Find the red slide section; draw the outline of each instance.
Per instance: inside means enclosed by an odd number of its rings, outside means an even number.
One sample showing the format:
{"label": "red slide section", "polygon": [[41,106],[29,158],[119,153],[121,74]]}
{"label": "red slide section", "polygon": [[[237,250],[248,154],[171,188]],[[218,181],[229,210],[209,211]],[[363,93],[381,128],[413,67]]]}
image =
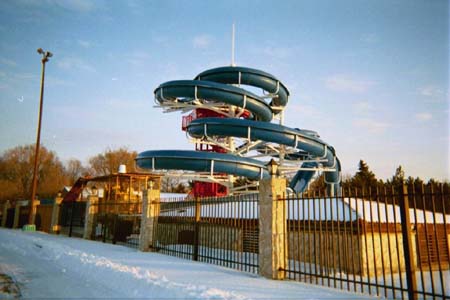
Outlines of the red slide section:
{"label": "red slide section", "polygon": [[[227,194],[227,188],[224,186],[217,183],[213,183],[205,182],[194,181],[192,190],[190,194],[195,197],[203,197],[226,196]],[[182,123],[182,130],[185,131],[190,122],[194,120],[203,118],[212,117],[224,118],[225,115],[206,109],[199,108],[194,110],[191,114],[187,116],[183,116]],[[225,153],[226,150],[218,146],[210,145],[196,144],[196,151],[213,152]]]}
{"label": "red slide section", "polygon": [[72,202],[76,201],[83,189],[85,183],[89,181],[89,178],[87,177],[80,177],[75,183],[72,187],[70,191],[64,196],[63,201],[64,202]]}

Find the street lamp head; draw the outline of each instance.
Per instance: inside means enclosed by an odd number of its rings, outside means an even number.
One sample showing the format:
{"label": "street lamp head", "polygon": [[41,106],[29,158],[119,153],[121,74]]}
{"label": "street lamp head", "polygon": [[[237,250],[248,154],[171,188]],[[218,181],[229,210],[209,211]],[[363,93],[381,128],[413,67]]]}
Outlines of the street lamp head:
{"label": "street lamp head", "polygon": [[45,51],[41,48],[38,48],[37,51],[39,54],[43,55],[43,56],[42,60],[44,64],[46,62],[49,60],[47,59],[53,56],[53,54],[49,51]]}

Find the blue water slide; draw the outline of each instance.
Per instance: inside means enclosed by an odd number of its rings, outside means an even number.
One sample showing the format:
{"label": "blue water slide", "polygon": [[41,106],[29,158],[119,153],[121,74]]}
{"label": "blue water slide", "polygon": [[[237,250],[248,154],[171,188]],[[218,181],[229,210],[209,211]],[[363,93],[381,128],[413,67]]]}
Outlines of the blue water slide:
{"label": "blue water slide", "polygon": [[201,152],[186,150],[151,150],[140,153],[136,159],[137,165],[141,168],[155,170],[161,169],[184,170],[213,173],[223,173],[246,177],[252,180],[259,180],[263,178],[267,178],[269,174],[266,167],[263,162],[254,159],[235,156],[235,155],[211,152]]}
{"label": "blue water slide", "polygon": [[155,91],[155,96],[158,102],[163,103],[168,101],[173,103],[179,102],[185,104],[190,104],[195,105],[199,99],[205,99],[209,102],[224,103],[237,106],[246,109],[252,113],[252,118],[257,120],[268,121],[272,121],[272,109],[262,98],[252,93],[241,88],[211,81],[187,80],[180,80],[176,81],[172,81],[161,84]]}
{"label": "blue water slide", "polygon": [[[188,125],[187,130],[192,137],[201,138],[208,136],[228,137],[229,136],[263,141],[292,147],[299,150],[300,154],[308,153],[312,160],[316,159],[318,162],[306,162],[302,164],[302,168],[318,168],[320,163],[324,167],[336,169],[325,173],[325,180],[331,184],[339,184],[339,177],[340,165],[335,155],[334,149],[318,138],[314,131],[295,129],[280,125],[266,122],[253,121],[242,119],[204,118],[195,120]],[[315,171],[304,170],[300,170],[291,181],[290,187],[297,192],[303,191],[307,186],[307,184],[314,175]],[[285,159],[291,159],[288,155]]]}
{"label": "blue water slide", "polygon": [[[205,71],[196,76],[194,80],[184,80],[170,81],[162,84],[154,90],[155,98],[161,106],[184,110],[198,107],[218,110],[230,105],[244,109],[250,113],[248,119],[228,118],[207,118],[194,120],[187,128],[188,132],[192,137],[201,139],[207,137],[233,137],[244,138],[293,147],[298,152],[285,155],[284,160],[292,160],[307,159],[301,166],[291,182],[291,188],[297,192],[302,192],[316,172],[315,170],[320,167],[326,168],[325,179],[332,194],[339,193],[340,163],[335,154],[334,148],[322,141],[316,132],[291,128],[276,124],[270,123],[273,117],[283,111],[288,102],[289,91],[275,76],[262,71],[244,67],[221,67]],[[146,169],[169,169],[216,173],[223,173],[246,177],[253,180],[258,180],[268,176],[267,167],[259,160],[247,158],[232,154],[174,150],[159,150],[140,153],[136,159],[137,166]],[[264,95],[260,96],[246,90],[241,86],[250,86],[263,89]],[[268,104],[265,99],[271,99]]]}
{"label": "blue water slide", "polygon": [[194,80],[204,80],[217,82],[227,84],[247,85],[257,87],[262,89],[266,92],[275,96],[270,104],[272,107],[277,106],[284,107],[288,103],[289,91],[277,78],[270,74],[262,71],[250,68],[236,66],[238,67],[221,67],[208,70],[201,73]]}

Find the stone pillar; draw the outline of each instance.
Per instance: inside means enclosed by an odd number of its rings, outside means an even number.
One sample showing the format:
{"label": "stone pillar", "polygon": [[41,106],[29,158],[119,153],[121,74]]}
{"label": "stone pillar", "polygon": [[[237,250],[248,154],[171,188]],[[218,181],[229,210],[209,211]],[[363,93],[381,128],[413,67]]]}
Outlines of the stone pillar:
{"label": "stone pillar", "polygon": [[139,243],[139,251],[148,251],[152,250],[153,246],[154,236],[154,229],[156,220],[159,215],[160,209],[160,190],[151,188],[143,191],[142,213],[141,224],[140,230]]}
{"label": "stone pillar", "polygon": [[95,227],[94,229],[95,223],[95,216],[98,212],[98,196],[96,195],[89,195],[88,197],[88,201],[86,205],[85,220],[85,225],[83,237],[85,239],[93,239],[93,238],[95,234]]}
{"label": "stone pillar", "polygon": [[273,176],[270,178],[261,180],[259,187],[259,269],[260,275],[269,279],[285,279],[285,271],[287,264],[287,242],[285,228],[285,201],[281,200],[284,197],[286,189],[286,179]]}
{"label": "stone pillar", "polygon": [[14,217],[13,225],[13,229],[18,228],[20,213],[20,209],[22,202],[23,201],[16,201]]}
{"label": "stone pillar", "polygon": [[60,208],[61,202],[62,204],[63,197],[61,197],[61,194],[57,194],[59,195],[54,199],[53,209],[52,210],[51,224],[50,233],[55,234],[59,234],[60,230],[59,220]]}
{"label": "stone pillar", "polygon": [[10,206],[10,203],[8,199],[4,204],[3,206],[2,213],[2,220],[1,227],[5,227],[6,225],[7,216],[8,210]]}

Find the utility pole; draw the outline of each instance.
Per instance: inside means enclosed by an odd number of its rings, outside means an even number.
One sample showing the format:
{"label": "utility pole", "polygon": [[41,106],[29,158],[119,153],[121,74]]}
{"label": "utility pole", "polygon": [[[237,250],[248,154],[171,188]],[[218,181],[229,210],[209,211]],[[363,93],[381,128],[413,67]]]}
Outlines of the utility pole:
{"label": "utility pole", "polygon": [[36,208],[35,201],[36,203],[37,180],[38,164],[39,160],[40,142],[41,127],[43,104],[44,87],[45,71],[45,65],[47,61],[48,63],[49,58],[53,56],[52,52],[45,51],[40,47],[37,51],[42,57],[42,72],[41,79],[40,100],[38,121],[37,134],[35,151],[34,164],[33,176],[32,185],[32,192],[30,202],[30,208],[29,212],[28,225],[34,225],[35,223]]}

